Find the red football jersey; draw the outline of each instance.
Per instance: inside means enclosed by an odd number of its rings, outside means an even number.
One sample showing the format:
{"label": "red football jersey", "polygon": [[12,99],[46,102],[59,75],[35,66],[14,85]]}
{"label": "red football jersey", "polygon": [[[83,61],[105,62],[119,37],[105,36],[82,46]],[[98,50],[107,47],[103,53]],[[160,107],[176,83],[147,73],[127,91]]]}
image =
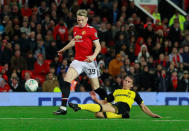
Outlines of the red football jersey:
{"label": "red football jersey", "polygon": [[79,26],[75,26],[73,29],[73,33],[75,41],[75,58],[73,58],[80,61],[84,61],[86,58],[86,56],[91,56],[93,53],[93,41],[98,39],[97,32],[95,28],[91,26],[88,25],[88,23],[85,27],[81,28]]}

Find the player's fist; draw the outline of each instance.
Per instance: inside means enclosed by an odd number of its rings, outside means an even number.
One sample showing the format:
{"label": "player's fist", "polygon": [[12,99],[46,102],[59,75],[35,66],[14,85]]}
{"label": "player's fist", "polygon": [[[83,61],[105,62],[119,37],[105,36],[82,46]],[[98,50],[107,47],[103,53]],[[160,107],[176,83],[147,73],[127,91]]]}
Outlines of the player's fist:
{"label": "player's fist", "polygon": [[162,118],[162,117],[156,114],[155,114],[151,117],[156,118]]}
{"label": "player's fist", "polygon": [[85,62],[86,61],[87,62],[91,62],[95,60],[95,58],[92,54],[92,56],[86,56]]}
{"label": "player's fist", "polygon": [[98,99],[97,98],[95,91],[91,91],[90,94],[92,99],[94,100]]}
{"label": "player's fist", "polygon": [[57,51],[58,55],[61,56],[63,52],[64,51],[61,50]]}

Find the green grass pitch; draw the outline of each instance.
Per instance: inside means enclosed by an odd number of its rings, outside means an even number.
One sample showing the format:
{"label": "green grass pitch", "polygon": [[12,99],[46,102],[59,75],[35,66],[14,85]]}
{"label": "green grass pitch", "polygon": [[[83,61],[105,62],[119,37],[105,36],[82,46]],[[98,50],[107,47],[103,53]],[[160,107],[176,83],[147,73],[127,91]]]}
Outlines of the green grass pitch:
{"label": "green grass pitch", "polygon": [[159,119],[149,117],[142,112],[138,106],[133,106],[131,113],[131,119],[99,119],[95,118],[93,113],[86,111],[73,112],[69,107],[67,116],[57,116],[52,114],[53,111],[57,110],[58,107],[0,107],[0,131],[132,131],[189,131],[189,106],[148,106],[154,112],[164,117]]}

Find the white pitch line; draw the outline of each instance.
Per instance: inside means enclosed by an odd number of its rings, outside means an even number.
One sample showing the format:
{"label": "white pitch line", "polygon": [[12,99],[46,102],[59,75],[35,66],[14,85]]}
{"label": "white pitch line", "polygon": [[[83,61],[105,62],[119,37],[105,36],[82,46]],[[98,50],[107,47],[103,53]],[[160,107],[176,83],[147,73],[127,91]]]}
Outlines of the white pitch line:
{"label": "white pitch line", "polygon": [[[75,118],[77,119],[72,118],[74,119],[64,118],[0,118],[0,120],[19,120],[17,119],[24,120],[29,120],[33,119],[46,120],[88,120],[86,121],[91,120],[111,120],[109,119],[79,119]],[[113,120],[119,120],[117,119],[110,119]],[[124,119],[118,119],[121,120],[126,120]],[[133,120],[134,120],[134,119],[133,118]]]}
{"label": "white pitch line", "polygon": [[164,117],[162,118],[172,118],[168,116]]}
{"label": "white pitch line", "polygon": [[189,129],[182,129],[185,131],[189,131]]}
{"label": "white pitch line", "polygon": [[168,123],[169,121],[173,122],[186,121],[186,122],[189,121],[189,120],[151,120],[153,121],[162,122],[160,121],[165,122],[167,121]]}
{"label": "white pitch line", "polygon": [[23,120],[33,120],[31,119],[35,120],[33,119],[46,120],[88,120],[86,121],[90,120],[94,121],[92,120],[135,120],[136,122],[136,120],[140,121],[144,121],[140,119],[104,119],[106,118],[98,119],[99,118],[95,119],[88,119],[82,118],[84,119],[74,118],[76,119],[72,118],[74,119],[64,118],[0,118],[0,120],[20,120],[18,119]]}
{"label": "white pitch line", "polygon": [[99,118],[95,119],[89,119],[85,118],[87,119],[83,118],[84,119],[77,118],[73,119],[75,118],[72,119],[66,118],[0,118],[0,120],[19,120],[17,119],[24,120],[38,119],[43,120],[88,120],[86,121],[91,120],[131,120],[140,121],[144,121],[141,119],[104,119],[106,118],[98,119]]}
{"label": "white pitch line", "polygon": [[[136,121],[145,121],[142,119],[76,119],[78,118],[74,119],[75,118],[71,119],[65,118],[66,119],[62,118],[0,118],[0,120],[20,120],[18,119],[23,120],[30,120],[34,119],[32,120],[36,119],[37,121],[37,119],[42,120],[81,120],[85,121],[88,120],[86,121],[91,120],[93,121],[94,120],[125,120],[123,121],[127,120],[131,121],[129,120]],[[189,120],[166,120],[160,119],[158,120],[152,120],[150,121],[159,122],[188,122]],[[149,121],[151,120],[149,119],[148,119]]]}

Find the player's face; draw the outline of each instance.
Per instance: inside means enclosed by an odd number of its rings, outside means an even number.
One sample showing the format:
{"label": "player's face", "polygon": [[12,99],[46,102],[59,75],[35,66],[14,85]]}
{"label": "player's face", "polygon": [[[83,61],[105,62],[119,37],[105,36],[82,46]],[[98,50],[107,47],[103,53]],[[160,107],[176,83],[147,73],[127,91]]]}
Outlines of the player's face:
{"label": "player's face", "polygon": [[84,16],[77,16],[77,22],[80,28],[81,27],[82,28],[87,24],[88,18]]}
{"label": "player's face", "polygon": [[133,80],[131,78],[127,77],[123,80],[123,89],[131,89],[133,86]]}

